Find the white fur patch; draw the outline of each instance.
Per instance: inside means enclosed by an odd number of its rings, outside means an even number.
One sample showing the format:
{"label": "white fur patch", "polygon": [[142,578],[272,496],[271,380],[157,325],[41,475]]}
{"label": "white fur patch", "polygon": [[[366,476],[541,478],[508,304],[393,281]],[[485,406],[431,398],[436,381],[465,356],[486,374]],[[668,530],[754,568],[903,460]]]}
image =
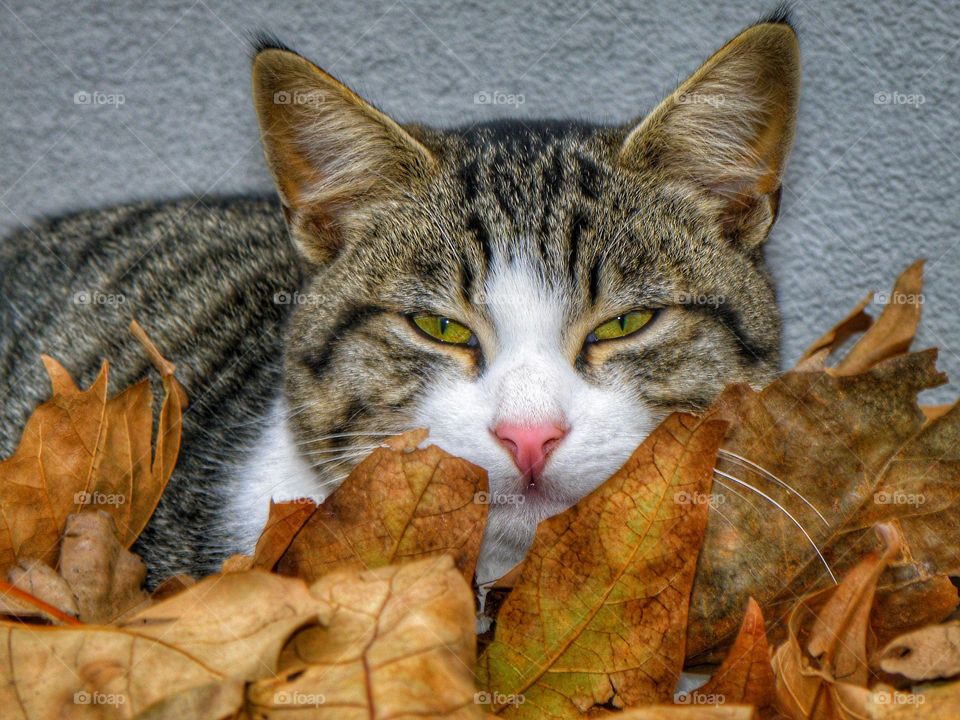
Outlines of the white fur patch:
{"label": "white fur patch", "polygon": [[296,442],[288,428],[286,419],[289,414],[286,403],[280,398],[270,411],[264,430],[244,462],[238,469],[235,476],[234,491],[227,501],[232,507],[229,516],[234,524],[230,534],[240,541],[240,552],[251,553],[267,520],[271,499],[280,502],[309,497],[319,503],[332,491],[332,487],[321,485],[321,480],[313,471],[297,449]]}
{"label": "white fur patch", "polygon": [[[653,428],[657,419],[628,393],[592,385],[579,375],[564,354],[562,341],[567,307],[564,296],[547,288],[527,261],[517,260],[494,267],[484,290],[498,340],[496,351],[487,353],[489,366],[478,381],[464,379],[449,383],[435,382],[418,407],[415,424],[431,428],[429,441],[488,470],[491,500],[489,519],[477,571],[479,583],[499,577],[523,558],[539,521],[569,507],[615,472]],[[493,436],[490,429],[500,422],[531,423],[562,420],[569,428],[567,435],[549,456],[535,497],[524,494],[525,484],[508,451]]]}

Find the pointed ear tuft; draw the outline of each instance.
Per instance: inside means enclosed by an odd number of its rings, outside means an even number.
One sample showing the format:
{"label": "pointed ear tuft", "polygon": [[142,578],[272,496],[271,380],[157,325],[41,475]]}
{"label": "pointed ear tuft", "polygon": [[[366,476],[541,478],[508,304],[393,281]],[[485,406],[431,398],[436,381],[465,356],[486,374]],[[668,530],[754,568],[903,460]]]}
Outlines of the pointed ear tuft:
{"label": "pointed ear tuft", "polygon": [[397,196],[403,187],[424,174],[433,163],[430,151],[392,120],[324,71],[289,49],[268,44],[254,56],[252,77],[253,93],[266,160],[276,183],[291,234],[310,260],[321,264],[335,257],[349,233],[373,205]]}
{"label": "pointed ear tuft", "polygon": [[799,91],[800,65],[799,48],[795,32],[785,16],[749,27],[717,52],[627,135],[621,150],[621,160],[629,165],[655,169],[677,180],[692,183],[713,199],[725,234],[751,247],[763,242],[776,216],[782,176],[793,139]]}

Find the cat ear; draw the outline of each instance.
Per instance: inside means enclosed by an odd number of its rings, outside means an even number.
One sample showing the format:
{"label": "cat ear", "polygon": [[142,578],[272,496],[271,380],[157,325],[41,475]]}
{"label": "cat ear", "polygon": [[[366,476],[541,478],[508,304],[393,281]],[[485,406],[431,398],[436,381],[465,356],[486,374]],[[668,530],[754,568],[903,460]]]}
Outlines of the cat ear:
{"label": "cat ear", "polygon": [[296,53],[281,47],[262,47],[255,55],[252,74],[253,94],[266,159],[276,183],[290,231],[310,261],[322,263],[334,258],[353,225],[361,220],[372,205],[395,196],[400,189],[434,163],[430,151],[397,124],[330,75]]}
{"label": "cat ear", "polygon": [[777,215],[782,175],[793,138],[799,90],[800,65],[799,48],[795,31],[786,20],[778,19],[749,27],[713,55],[683,84],[627,135],[621,149],[621,160],[630,165],[647,167],[681,181],[692,182],[710,198],[726,235],[752,248],[764,241]]}

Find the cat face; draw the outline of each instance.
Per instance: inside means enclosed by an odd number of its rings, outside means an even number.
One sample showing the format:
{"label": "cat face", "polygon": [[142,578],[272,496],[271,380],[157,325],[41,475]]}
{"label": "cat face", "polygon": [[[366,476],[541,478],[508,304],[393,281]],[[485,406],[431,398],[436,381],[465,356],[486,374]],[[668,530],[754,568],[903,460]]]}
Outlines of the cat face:
{"label": "cat face", "polygon": [[792,136],[798,67],[795,36],[788,25],[772,21],[752,27],[730,42],[641,123],[618,128],[544,122],[499,122],[448,131],[399,126],[304,59],[282,48],[261,49],[254,63],[254,87],[268,162],[274,172],[290,230],[315,272],[290,322],[284,383],[292,431],[320,486],[337,483],[384,434],[428,426],[433,443],[488,470],[490,518],[478,576],[495,577],[521,558],[539,520],[567,508],[613,473],[667,412],[704,409],[728,382],[765,383],[777,369],[780,323],[760,247],[775,217],[782,169]]}

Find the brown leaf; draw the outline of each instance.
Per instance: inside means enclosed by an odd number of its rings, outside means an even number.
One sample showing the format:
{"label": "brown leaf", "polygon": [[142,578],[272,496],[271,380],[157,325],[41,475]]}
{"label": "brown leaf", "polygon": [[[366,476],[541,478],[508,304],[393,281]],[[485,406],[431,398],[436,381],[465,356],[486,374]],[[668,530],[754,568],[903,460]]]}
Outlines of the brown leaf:
{"label": "brown leaf", "polygon": [[[80,612],[76,600],[69,585],[63,577],[43,562],[35,560],[21,560],[17,567],[8,570],[8,577],[11,584],[74,618],[78,617]],[[22,602],[18,602],[14,596],[0,596],[0,600],[4,605],[2,613],[19,617],[32,616],[45,617],[56,624],[61,618],[45,612],[33,605],[24,606]],[[9,606],[7,602],[14,602]]]}
{"label": "brown leaf", "polygon": [[169,695],[220,680],[218,674],[170,644],[104,627],[63,628],[0,623],[0,703],[5,720],[46,720],[51,718],[100,717],[128,717],[133,716]]}
{"label": "brown leaf", "polygon": [[472,669],[475,653],[473,594],[447,555],[369,571],[345,570],[327,574],[310,588],[322,606],[318,624],[299,632],[285,652],[280,675],[256,682],[247,694],[254,709],[270,718],[307,718],[339,720],[398,717],[480,718],[480,706],[475,703]]}
{"label": "brown leaf", "polygon": [[308,499],[276,503],[271,500],[267,522],[257,542],[251,566],[271,571],[289,547],[294,538],[317,508],[316,503]]}
{"label": "brown leaf", "polygon": [[870,328],[873,322],[872,317],[864,311],[867,306],[873,300],[874,294],[870,293],[860,301],[857,305],[849,314],[826,333],[808,347],[798,360],[797,366],[802,366],[816,356],[825,357],[836,351],[851,337]]}
{"label": "brown leaf", "polygon": [[762,612],[758,603],[750,597],[740,630],[726,658],[707,683],[695,691],[697,695],[718,698],[721,704],[740,703],[760,707],[771,705],[774,698],[774,678],[770,660],[770,650],[767,640]]}
{"label": "brown leaf", "polygon": [[[948,439],[960,424],[948,415],[926,426],[916,400],[918,392],[942,383],[946,378],[934,368],[934,350],[894,357],[858,375],[838,376],[824,372],[789,372],[759,392],[744,386],[729,387],[710,411],[731,424],[719,456],[714,498],[692,598],[688,650],[698,657],[733,638],[743,603],[754,595],[770,620],[785,617],[797,598],[831,582],[828,566],[839,576],[876,545],[869,523],[895,519],[903,525],[904,553],[881,584],[903,586],[905,580],[921,583],[937,572],[948,572],[956,556],[951,549],[958,543],[957,526],[949,527],[949,508],[960,499],[960,486],[949,481],[950,472],[960,472],[960,443]],[[938,502],[917,506],[887,504],[884,514],[876,512],[880,491],[915,493],[917,484],[939,488]],[[923,531],[923,522],[909,523],[907,513],[921,512],[925,521],[931,510],[943,511],[935,516],[939,535]],[[924,440],[923,461],[913,446]]]}
{"label": "brown leaf", "polygon": [[207,577],[173,596],[139,612],[118,625],[122,631],[169,644],[222,676],[252,681],[271,676],[277,671],[277,660],[283,646],[296,629],[314,620],[322,605],[302,581],[254,570]]}
{"label": "brown leaf", "polygon": [[162,407],[154,457],[151,465],[152,397],[147,380],[134,385],[113,398],[107,399],[108,369],[106,362],[89,390],[79,390],[65,369],[51,357],[42,357],[54,392],[48,401],[38,406],[28,421],[15,454],[0,463],[0,571],[13,566],[19,558],[37,559],[54,566],[67,516],[86,507],[95,507],[112,515],[120,531],[122,543],[128,548],[146,525],[168,481],[179,450],[181,413],[184,405],[184,392],[170,373],[162,376],[167,393]]}
{"label": "brown leaf", "polygon": [[142,588],[146,573],[146,568],[140,558],[126,550],[118,541],[116,528],[110,515],[101,511],[86,511],[68,516],[62,542],[59,566],[61,573],[76,599],[81,622],[96,624],[107,624],[150,601],[150,597]]}
{"label": "brown leaf", "polygon": [[[868,678],[866,636],[873,594],[882,571],[899,550],[899,538],[892,527],[882,525],[878,530],[887,546],[883,555],[873,554],[865,558],[847,574],[837,588],[818,591],[807,596],[795,606],[789,617],[787,641],[778,648],[774,656],[773,665],[776,678],[776,705],[778,710],[791,718],[799,719],[828,720],[868,717],[867,708],[871,702],[870,693],[866,686]],[[809,648],[809,654],[802,649],[805,644]]]}
{"label": "brown leaf", "polygon": [[945,574],[938,574],[925,579],[909,580],[901,585],[893,585],[879,588],[875,601],[871,621],[871,627],[879,647],[896,637],[914,629],[943,621],[954,612],[960,600],[957,588]]}
{"label": "brown leaf", "polygon": [[879,665],[885,672],[902,675],[912,680],[927,680],[953,677],[960,674],[960,621],[930,626],[902,635],[884,647],[879,654]]}
{"label": "brown leaf", "polygon": [[578,717],[592,708],[669,701],[683,665],[688,596],[705,522],[712,470],[724,423],[706,422],[688,415],[673,415],[657,428],[614,476],[574,507],[541,523],[516,585],[499,614],[494,642],[486,650],[478,663],[478,682],[487,692],[492,712],[509,717]]}
{"label": "brown leaf", "polygon": [[851,375],[863,372],[886,359],[908,352],[919,324],[923,299],[922,290],[924,261],[917,261],[899,276],[884,308],[874,325],[870,327],[850,351],[832,370],[837,375]]}
{"label": "brown leaf", "polygon": [[304,523],[277,564],[278,572],[314,580],[336,569],[381,567],[407,560],[450,553],[465,576],[472,579],[487,513],[487,504],[479,500],[488,490],[485,471],[434,446],[419,449],[413,444],[422,442],[423,431],[413,431],[400,439],[396,448],[379,448],[371,453]]}

